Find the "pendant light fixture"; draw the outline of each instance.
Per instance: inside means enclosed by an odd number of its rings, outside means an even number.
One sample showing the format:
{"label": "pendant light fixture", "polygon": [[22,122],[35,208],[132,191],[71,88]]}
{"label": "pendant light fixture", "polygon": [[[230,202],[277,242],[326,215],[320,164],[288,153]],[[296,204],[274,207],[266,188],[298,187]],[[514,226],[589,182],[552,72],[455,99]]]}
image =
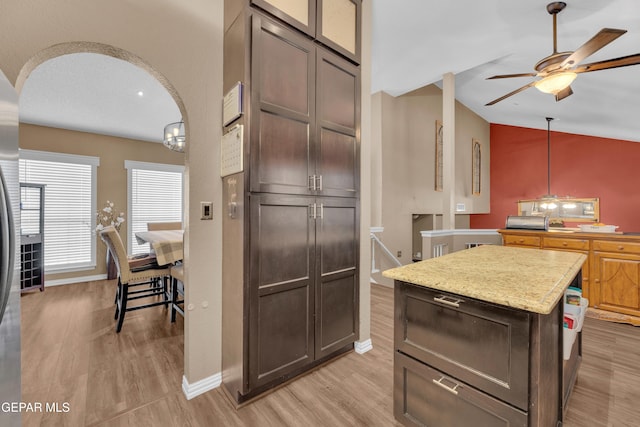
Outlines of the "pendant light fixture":
{"label": "pendant light fixture", "polygon": [[184,123],[181,119],[181,121],[169,124],[165,126],[164,131],[163,145],[172,150],[178,152],[184,152],[186,141]]}
{"label": "pendant light fixture", "polygon": [[550,122],[555,119],[551,117],[546,117],[547,125],[547,193],[541,197],[541,201],[540,208],[547,210],[552,210],[557,208],[557,195],[553,195],[550,188],[551,174],[551,157],[550,134]]}
{"label": "pendant light fixture", "polygon": [[546,117],[547,125],[547,193],[539,198],[539,208],[550,213],[555,210],[561,205],[561,206],[564,211],[574,209],[578,206],[572,201],[570,196],[561,197],[551,193],[551,151],[550,128],[550,123],[555,119],[551,117]]}

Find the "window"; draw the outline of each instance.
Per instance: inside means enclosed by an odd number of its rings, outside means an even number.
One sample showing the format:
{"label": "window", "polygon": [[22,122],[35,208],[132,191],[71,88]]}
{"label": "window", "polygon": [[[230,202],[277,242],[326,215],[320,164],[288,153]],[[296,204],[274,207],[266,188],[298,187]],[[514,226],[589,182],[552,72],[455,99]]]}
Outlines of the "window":
{"label": "window", "polygon": [[147,231],[147,222],[177,222],[183,220],[182,209],[183,179],[184,166],[130,161],[125,161],[125,167],[128,172],[128,249],[130,254],[136,254],[150,251],[147,244],[138,244],[134,233],[141,231]]}
{"label": "window", "polygon": [[100,159],[95,157],[63,154],[28,150],[20,150],[19,175],[20,182],[40,184],[45,184],[44,221],[44,245],[45,269],[46,273],[92,269],[96,267],[95,243],[96,170]]}

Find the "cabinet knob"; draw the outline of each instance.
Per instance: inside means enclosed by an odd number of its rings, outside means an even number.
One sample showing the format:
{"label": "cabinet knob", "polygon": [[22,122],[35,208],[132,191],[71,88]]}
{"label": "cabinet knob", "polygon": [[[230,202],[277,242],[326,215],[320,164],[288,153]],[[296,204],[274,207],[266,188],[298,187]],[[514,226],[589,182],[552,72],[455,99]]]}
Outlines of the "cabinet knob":
{"label": "cabinet knob", "polygon": [[519,243],[523,243],[524,241],[524,239],[519,239],[518,241]]}
{"label": "cabinet knob", "polygon": [[562,242],[563,247],[564,246],[567,246],[569,244],[566,242]]}
{"label": "cabinet knob", "polygon": [[595,279],[595,283],[600,283],[600,279]]}
{"label": "cabinet knob", "polygon": [[620,245],[618,246],[618,250],[620,250],[620,251],[624,250],[624,246]]}

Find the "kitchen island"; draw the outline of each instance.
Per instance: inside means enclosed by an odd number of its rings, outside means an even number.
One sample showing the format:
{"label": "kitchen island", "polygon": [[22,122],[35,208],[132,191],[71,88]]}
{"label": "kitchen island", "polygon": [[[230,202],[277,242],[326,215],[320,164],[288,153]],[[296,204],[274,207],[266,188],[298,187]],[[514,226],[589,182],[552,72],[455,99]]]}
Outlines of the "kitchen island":
{"label": "kitchen island", "polygon": [[486,245],[385,271],[384,275],[395,280],[394,307],[394,416],[405,425],[554,426],[561,424],[565,407],[579,367],[580,357],[580,339],[567,360],[563,361],[563,295],[568,286],[580,287],[582,265],[587,256],[577,253]]}

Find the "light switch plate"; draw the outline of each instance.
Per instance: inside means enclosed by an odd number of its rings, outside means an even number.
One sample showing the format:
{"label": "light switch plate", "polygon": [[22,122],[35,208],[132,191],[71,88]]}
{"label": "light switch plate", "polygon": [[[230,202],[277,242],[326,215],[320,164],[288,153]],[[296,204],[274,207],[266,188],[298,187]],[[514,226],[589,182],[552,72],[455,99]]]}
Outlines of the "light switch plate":
{"label": "light switch plate", "polygon": [[201,202],[201,220],[212,220],[213,218],[212,205],[214,204],[211,202]]}

